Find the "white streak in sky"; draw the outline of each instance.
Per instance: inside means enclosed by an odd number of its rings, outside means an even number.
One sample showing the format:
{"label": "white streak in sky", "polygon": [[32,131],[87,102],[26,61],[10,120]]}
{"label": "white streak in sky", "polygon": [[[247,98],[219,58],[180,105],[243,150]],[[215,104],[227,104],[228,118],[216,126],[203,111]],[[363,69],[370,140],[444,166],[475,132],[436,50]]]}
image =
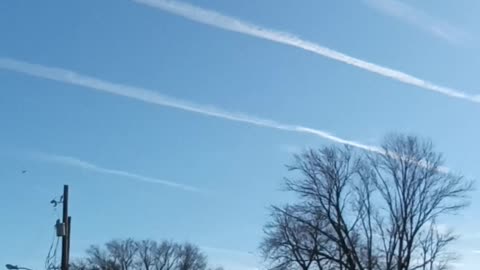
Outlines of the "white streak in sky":
{"label": "white streak in sky", "polygon": [[367,5],[389,16],[395,17],[405,22],[421,29],[437,37],[447,41],[453,44],[460,44],[467,40],[469,35],[464,31],[453,26],[445,22],[443,22],[433,17],[425,12],[407,4],[396,0],[364,0]]}
{"label": "white streak in sky", "polygon": [[203,192],[200,189],[187,185],[145,176],[121,170],[105,168],[95,164],[73,157],[53,154],[39,153],[32,153],[33,157],[43,161],[58,164],[74,167],[98,173],[110,175],[118,176],[130,179],[136,181],[158,184],[187,191],[196,192]]}
{"label": "white streak in sky", "polygon": [[[333,142],[384,155],[386,154],[384,150],[378,147],[340,138],[325,131],[299,125],[287,124],[264,118],[261,118],[242,113],[231,112],[208,105],[203,105],[166,96],[149,89],[110,82],[74,72],[66,69],[50,67],[40,65],[7,58],[0,58],[0,69],[8,70],[32,76],[84,87],[89,89],[138,100],[143,102],[177,109],[236,122],[240,122],[261,127],[305,134],[313,135]],[[399,156],[394,153],[387,154],[396,159],[408,159],[408,157]],[[441,166],[438,170],[444,173],[448,173],[449,169]],[[143,176],[139,176],[136,180],[140,180]],[[135,175],[126,173],[124,176]]]}
{"label": "white streak in sky", "polygon": [[148,103],[181,110],[232,121],[244,123],[261,127],[312,135],[338,143],[354,147],[372,152],[383,153],[380,148],[337,137],[327,132],[303,126],[280,123],[273,120],[252,116],[242,113],[237,113],[231,112],[211,106],[198,104],[166,96],[149,89],[121,84],[111,82],[80,74],[69,70],[58,68],[44,66],[6,58],[0,58],[0,69],[8,70],[32,76],[84,87],[94,90],[134,99]]}
{"label": "white streak in sky", "polygon": [[292,34],[266,28],[225,15],[215,11],[209,10],[178,1],[166,0],[132,0],[138,3],[144,4],[188,19],[197,22],[230,31],[236,32],[279,43],[299,48],[361,69],[407,84],[455,98],[466,100],[471,102],[480,103],[480,95],[471,95],[460,90],[439,85],[416,77],[403,72],[353,57],[337,51],[333,50],[310,41],[304,40]]}

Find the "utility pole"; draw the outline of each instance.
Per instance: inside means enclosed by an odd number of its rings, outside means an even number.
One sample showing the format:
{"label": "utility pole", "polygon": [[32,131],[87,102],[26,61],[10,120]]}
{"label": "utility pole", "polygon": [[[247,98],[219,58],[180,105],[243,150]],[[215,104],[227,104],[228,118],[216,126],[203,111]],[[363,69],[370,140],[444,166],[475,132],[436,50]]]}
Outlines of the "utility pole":
{"label": "utility pole", "polygon": [[68,270],[70,263],[69,264],[70,260],[70,244],[71,228],[71,216],[68,216],[67,224],[68,226],[68,233],[67,250],[67,269],[65,270]]}
{"label": "utility pole", "polygon": [[68,201],[69,197],[68,194],[69,192],[68,185],[64,185],[63,198],[62,202],[63,206],[63,213],[62,220],[64,228],[64,233],[62,236],[62,247],[61,266],[61,270],[68,270],[69,268],[69,263],[70,241],[70,233],[71,217],[68,216]]}

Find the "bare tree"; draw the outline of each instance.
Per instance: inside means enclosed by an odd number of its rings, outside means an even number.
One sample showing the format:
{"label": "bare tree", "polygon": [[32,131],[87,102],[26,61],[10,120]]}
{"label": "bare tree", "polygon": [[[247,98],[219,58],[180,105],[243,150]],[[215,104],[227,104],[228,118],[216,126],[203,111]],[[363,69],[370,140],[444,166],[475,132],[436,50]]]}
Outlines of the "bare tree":
{"label": "bare tree", "polygon": [[162,241],[161,243],[151,240],[134,241],[132,238],[120,240],[113,240],[106,243],[104,248],[97,246],[91,246],[86,252],[87,257],[74,261],[71,265],[72,270],[205,270],[207,267],[207,257],[202,253],[198,247],[190,243],[180,244],[170,241]]}
{"label": "bare tree", "polygon": [[[383,202],[383,207],[379,209],[383,212],[384,222],[379,222],[378,230],[384,235],[386,240],[390,243],[384,251],[388,257],[385,268],[402,270],[417,269],[423,265],[416,263],[419,259],[419,247],[422,240],[421,233],[429,230],[429,224],[443,214],[455,213],[467,205],[466,195],[472,188],[472,182],[466,180],[461,176],[450,173],[443,166],[444,162],[441,154],[435,152],[431,141],[422,141],[412,136],[393,135],[387,138],[383,146],[384,154],[370,155],[370,163],[375,173],[373,178],[379,197]],[[428,261],[435,260],[435,256],[428,259]],[[438,241],[443,242],[443,238],[437,238]]]}
{"label": "bare tree", "polygon": [[328,256],[329,260],[338,268],[355,269],[364,269],[360,256],[358,227],[363,212],[355,208],[353,202],[356,189],[360,182],[360,173],[362,165],[359,158],[355,156],[351,148],[326,147],[318,151],[311,150],[296,158],[296,163],[288,168],[293,171],[299,171],[306,177],[296,180],[291,179],[287,180],[287,189],[299,195],[301,199],[298,209],[303,213],[303,222],[307,224],[323,224],[315,228],[318,232],[337,247],[337,256]]}
{"label": "bare tree", "polygon": [[421,258],[416,262],[417,266],[412,269],[427,270],[444,270],[448,269],[448,263],[456,258],[455,254],[450,252],[446,249],[449,244],[457,239],[457,235],[454,235],[452,231],[443,232],[438,230],[436,222],[434,220],[431,224],[429,229],[421,232],[419,236],[420,252]]}
{"label": "bare tree", "polygon": [[177,270],[205,270],[207,266],[207,261],[206,257],[199,249],[199,248],[189,243],[184,243],[180,248],[178,252],[178,257]]}
{"label": "bare tree", "polygon": [[[358,152],[348,147],[325,147],[317,151],[311,150],[297,156],[294,163],[289,169],[300,173],[300,179],[287,179],[287,189],[298,195],[300,201],[295,204],[295,214],[283,209],[281,218],[277,215],[278,207],[273,214],[273,221],[266,226],[266,237],[261,248],[269,254],[274,250],[277,256],[265,256],[271,262],[277,262],[277,266],[294,262],[303,270],[310,269],[318,269],[323,267],[309,262],[309,258],[320,258],[328,263],[329,269],[362,270],[438,270],[445,266],[450,258],[444,255],[447,245],[455,239],[450,235],[442,235],[438,232],[433,233],[431,227],[439,216],[457,212],[467,205],[466,196],[473,185],[462,177],[448,172],[443,166],[442,156],[434,151],[431,142],[421,140],[416,137],[398,135],[387,137],[381,150],[368,153]],[[316,231],[316,238],[321,240],[320,244],[314,245],[313,240],[307,245],[297,241],[305,238],[305,231]],[[304,229],[298,230],[298,224],[302,224]],[[329,248],[318,249],[318,245]]]}
{"label": "bare tree", "polygon": [[290,213],[288,205],[285,209],[273,208],[272,215],[273,221],[266,225],[264,231],[266,236],[261,245],[261,250],[265,258],[269,260],[272,265],[271,269],[279,270],[292,269],[300,269],[304,270],[308,269],[313,262],[313,255],[312,255],[314,247],[309,245],[305,248],[302,247],[302,240],[306,231],[301,229],[303,223],[300,223],[295,220]]}
{"label": "bare tree", "polygon": [[179,257],[180,245],[169,241],[164,241],[157,246],[154,252],[154,270],[172,270],[176,268],[178,263]]}
{"label": "bare tree", "polygon": [[87,258],[83,260],[78,261],[75,265],[81,270],[89,269],[92,270],[120,270],[120,266],[118,263],[107,251],[103,250],[98,246],[93,245],[88,248],[86,252],[87,254]]}
{"label": "bare tree", "polygon": [[106,243],[106,247],[114,261],[120,265],[120,270],[131,270],[134,263],[134,260],[138,250],[138,246],[133,239],[129,238],[124,240],[113,240]]}
{"label": "bare tree", "polygon": [[155,258],[157,247],[157,245],[155,241],[149,240],[141,240],[143,241],[138,241],[135,243],[137,248],[138,254],[137,268],[139,268],[145,270],[151,270],[155,265]]}
{"label": "bare tree", "polygon": [[298,269],[305,270],[309,269],[314,265],[321,270],[325,270],[329,269],[329,261],[324,257],[331,256],[335,251],[329,243],[316,229],[322,225],[316,224],[308,224],[303,220],[299,220],[298,215],[295,210],[295,206],[286,206],[282,208],[272,207],[272,221],[266,225],[264,231],[266,235],[260,247],[264,258],[268,260],[271,265],[270,269],[278,270],[289,269]]}

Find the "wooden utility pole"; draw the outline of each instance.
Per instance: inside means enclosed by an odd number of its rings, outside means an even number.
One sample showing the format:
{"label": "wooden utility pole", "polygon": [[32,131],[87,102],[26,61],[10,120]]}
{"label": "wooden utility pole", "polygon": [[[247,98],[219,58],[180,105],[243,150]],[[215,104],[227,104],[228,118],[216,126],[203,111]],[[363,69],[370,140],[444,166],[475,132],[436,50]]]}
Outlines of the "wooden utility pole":
{"label": "wooden utility pole", "polygon": [[68,192],[68,185],[64,185],[63,198],[63,214],[62,219],[63,225],[65,229],[64,232],[65,232],[63,236],[62,237],[62,247],[61,266],[61,270],[68,270],[69,266],[70,236],[70,229],[71,217],[68,216],[68,197],[69,199]]}

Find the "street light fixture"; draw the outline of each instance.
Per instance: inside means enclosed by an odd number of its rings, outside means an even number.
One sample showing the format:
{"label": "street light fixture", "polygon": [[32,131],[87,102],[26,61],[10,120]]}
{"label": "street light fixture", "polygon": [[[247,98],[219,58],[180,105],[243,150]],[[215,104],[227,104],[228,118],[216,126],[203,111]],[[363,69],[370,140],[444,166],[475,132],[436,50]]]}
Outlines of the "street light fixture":
{"label": "street light fixture", "polygon": [[9,270],[32,270],[32,269],[24,267],[18,266],[19,265],[6,264],[5,267]]}

